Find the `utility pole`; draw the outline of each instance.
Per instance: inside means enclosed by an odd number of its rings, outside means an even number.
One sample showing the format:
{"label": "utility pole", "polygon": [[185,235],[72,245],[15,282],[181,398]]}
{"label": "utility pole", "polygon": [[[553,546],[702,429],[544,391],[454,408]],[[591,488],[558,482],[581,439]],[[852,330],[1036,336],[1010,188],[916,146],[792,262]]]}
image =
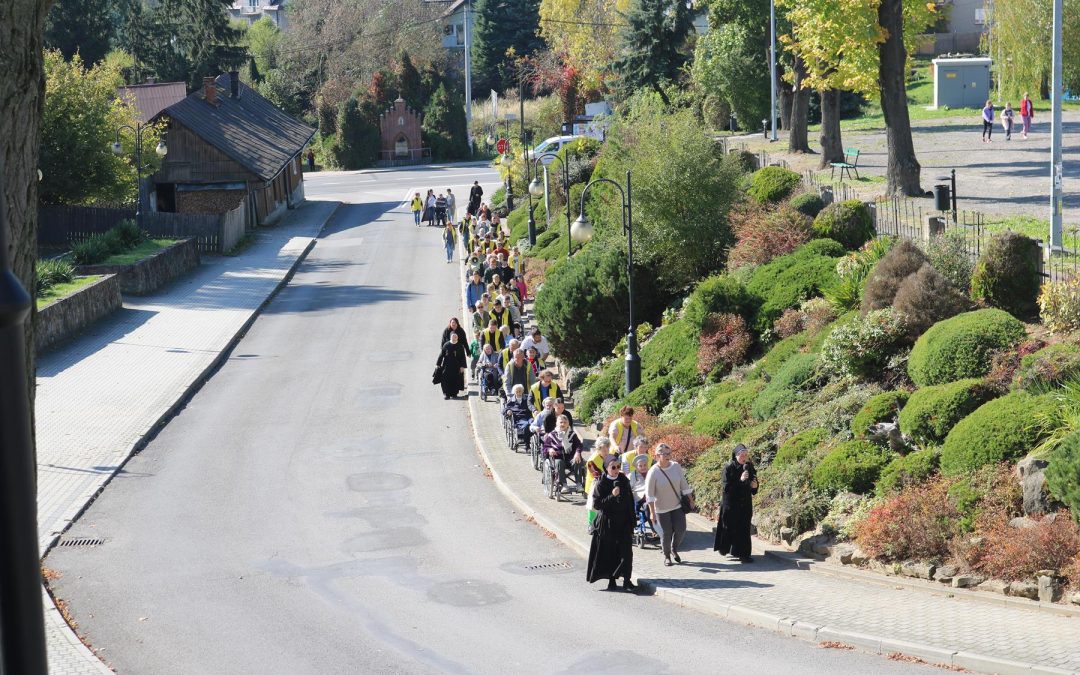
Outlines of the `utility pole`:
{"label": "utility pole", "polygon": [[1062,250],[1062,181],[1063,177],[1062,156],[1062,36],[1063,0],[1053,0],[1052,65],[1052,80],[1051,99],[1052,103],[1051,184],[1051,218],[1050,247],[1047,253],[1048,258],[1056,250]]}
{"label": "utility pole", "polygon": [[465,112],[467,127],[467,137],[470,153],[473,151],[473,139],[471,129],[472,112],[471,107],[472,103],[471,64],[471,30],[470,26],[471,20],[470,14],[471,4],[471,0],[466,0],[463,6],[464,10],[464,63],[465,85]]}
{"label": "utility pole", "polygon": [[776,33],[775,0],[770,0],[770,39],[771,43],[769,55],[770,79],[770,118],[769,125],[771,129],[770,141],[776,141],[778,140],[776,119],[777,121],[777,103],[776,99],[777,93],[776,64]]}

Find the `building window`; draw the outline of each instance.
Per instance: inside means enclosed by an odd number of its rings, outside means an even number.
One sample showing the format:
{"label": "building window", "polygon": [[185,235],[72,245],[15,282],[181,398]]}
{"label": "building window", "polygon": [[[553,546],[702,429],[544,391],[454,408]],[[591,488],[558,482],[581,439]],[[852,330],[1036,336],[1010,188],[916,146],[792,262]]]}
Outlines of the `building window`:
{"label": "building window", "polygon": [[399,116],[398,121],[398,125],[399,127],[403,127],[405,125],[405,121],[403,116]]}
{"label": "building window", "polygon": [[258,0],[247,0],[248,7],[252,9],[256,9],[258,6]]}
{"label": "building window", "polygon": [[464,29],[463,24],[455,24],[454,26],[455,40],[457,45],[462,46],[464,45]]}
{"label": "building window", "polygon": [[984,25],[986,22],[986,12],[985,8],[976,8],[974,11],[974,23],[977,25]]}

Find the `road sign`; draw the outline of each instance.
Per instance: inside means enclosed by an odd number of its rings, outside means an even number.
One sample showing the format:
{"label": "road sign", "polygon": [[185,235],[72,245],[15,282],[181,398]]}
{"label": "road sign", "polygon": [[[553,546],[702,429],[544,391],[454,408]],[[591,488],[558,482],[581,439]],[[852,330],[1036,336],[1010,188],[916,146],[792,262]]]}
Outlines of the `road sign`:
{"label": "road sign", "polygon": [[496,144],[496,149],[498,153],[502,154],[506,154],[509,149],[509,141],[505,138],[500,138]]}

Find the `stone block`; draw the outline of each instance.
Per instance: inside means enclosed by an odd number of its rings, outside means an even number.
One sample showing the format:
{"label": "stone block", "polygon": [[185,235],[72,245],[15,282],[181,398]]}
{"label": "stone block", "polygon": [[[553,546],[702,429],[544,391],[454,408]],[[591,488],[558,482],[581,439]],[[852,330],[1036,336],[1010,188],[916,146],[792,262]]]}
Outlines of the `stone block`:
{"label": "stone block", "polygon": [[946,584],[951,583],[952,579],[957,576],[958,570],[955,566],[949,565],[943,565],[937,569],[935,576],[935,580]]}
{"label": "stone block", "polygon": [[1036,526],[1036,522],[1032,519],[1025,516],[1015,517],[1009,521],[1008,526],[1018,529],[1028,529]]}
{"label": "stone block", "polygon": [[932,579],[936,570],[936,565],[930,563],[918,561],[904,561],[900,567],[900,575],[908,577],[930,580]]}
{"label": "stone block", "polygon": [[1009,583],[998,579],[990,579],[978,584],[977,589],[983,591],[1005,595],[1009,586]]}
{"label": "stone block", "polygon": [[69,296],[55,301],[38,310],[35,320],[35,344],[37,351],[41,352],[73,336],[93,323],[122,307],[122,300],[119,279],[114,275],[108,275]]}
{"label": "stone block", "polygon": [[1070,604],[1080,606],[1080,592],[1071,592],[1068,597],[1068,601]]}
{"label": "stone block", "polygon": [[1048,460],[1031,457],[1026,457],[1017,463],[1016,470],[1023,492],[1023,510],[1026,515],[1048,513],[1052,510],[1051,499],[1046,489],[1045,470],[1049,464]]}
{"label": "stone block", "polygon": [[1039,601],[1048,603],[1057,602],[1062,597],[1062,587],[1056,575],[1040,575],[1037,579],[1038,592],[1037,597]]}
{"label": "stone block", "polygon": [[780,540],[789,545],[793,542],[796,535],[794,528],[784,526],[780,528],[779,532]]}
{"label": "stone block", "polygon": [[952,588],[970,588],[978,586],[984,582],[983,578],[976,575],[961,574],[953,577],[951,581]]}
{"label": "stone block", "polygon": [[1039,585],[1031,581],[1014,581],[1009,583],[1006,592],[1008,596],[1025,598],[1035,600],[1039,599]]}

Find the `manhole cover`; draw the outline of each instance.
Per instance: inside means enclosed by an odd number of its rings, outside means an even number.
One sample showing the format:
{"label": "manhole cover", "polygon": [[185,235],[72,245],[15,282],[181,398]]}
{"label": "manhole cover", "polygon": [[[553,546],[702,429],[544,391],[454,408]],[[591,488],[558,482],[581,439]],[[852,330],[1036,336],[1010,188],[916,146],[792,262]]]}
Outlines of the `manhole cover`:
{"label": "manhole cover", "polygon": [[100,538],[84,537],[77,538],[65,539],[58,544],[59,547],[82,547],[95,546],[103,544],[104,540]]}
{"label": "manhole cover", "polygon": [[561,574],[575,570],[576,566],[572,562],[563,560],[555,560],[553,561],[532,561],[508,563],[501,566],[504,571],[516,574],[529,575],[552,574]]}

